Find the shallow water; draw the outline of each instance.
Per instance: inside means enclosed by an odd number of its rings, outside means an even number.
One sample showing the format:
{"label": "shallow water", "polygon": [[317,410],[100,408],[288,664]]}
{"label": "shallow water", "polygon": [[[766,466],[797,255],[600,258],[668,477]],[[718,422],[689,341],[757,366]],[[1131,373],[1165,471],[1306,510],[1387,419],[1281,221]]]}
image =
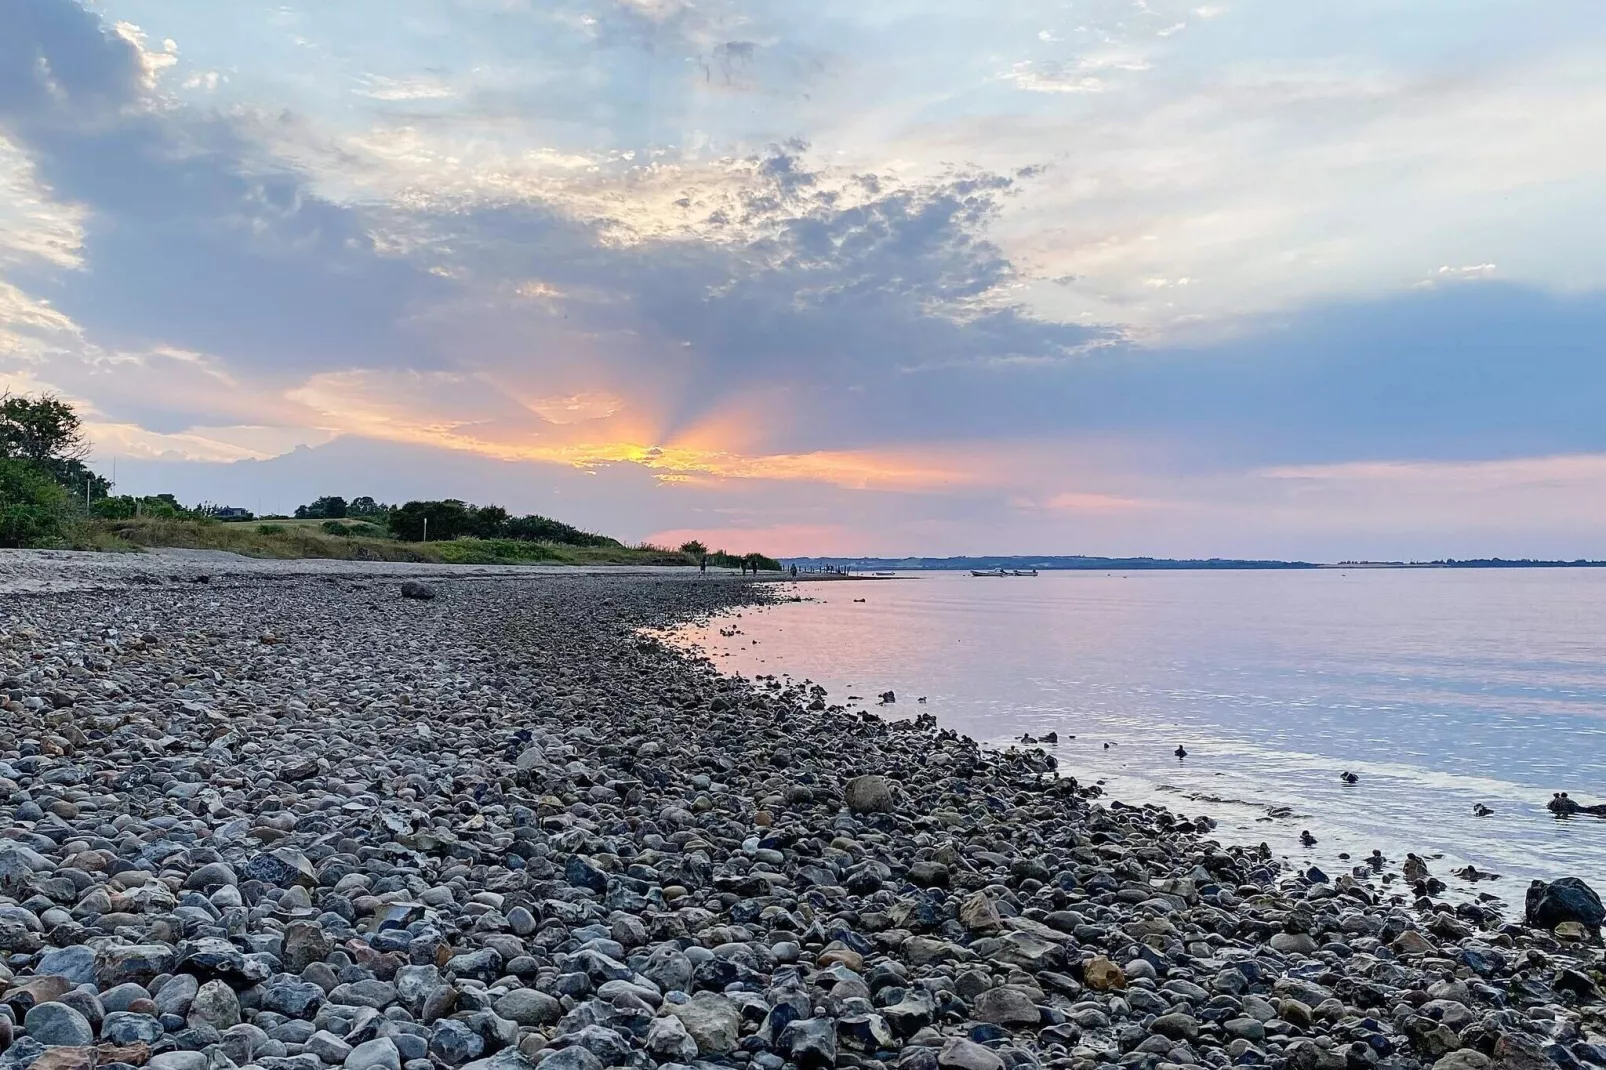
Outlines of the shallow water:
{"label": "shallow water", "polygon": [[[1475,887],[1520,904],[1527,879],[1573,874],[1606,886],[1606,819],[1555,820],[1544,808],[1553,791],[1566,790],[1584,802],[1606,801],[1606,570],[1366,570],[1299,572],[1046,573],[1036,578],[978,578],[956,573],[920,573],[885,581],[799,584],[806,601],[748,611],[683,631],[726,671],[811,678],[829,688],[832,702],[895,691],[887,716],[933,712],[941,724],[993,745],[1057,730],[1060,770],[1127,802],[1160,801],[1184,813],[1212,815],[1224,842],[1268,842],[1279,855],[1336,872],[1377,848],[1396,861],[1409,849],[1429,857],[1434,874],[1464,893],[1473,889],[1449,873],[1469,862],[1503,877]],[[1304,828],[1319,839],[1311,849],[1297,841]],[[1474,802],[1493,808],[1492,817],[1473,816]],[[1339,780],[1346,769],[1361,777],[1353,787]]]}

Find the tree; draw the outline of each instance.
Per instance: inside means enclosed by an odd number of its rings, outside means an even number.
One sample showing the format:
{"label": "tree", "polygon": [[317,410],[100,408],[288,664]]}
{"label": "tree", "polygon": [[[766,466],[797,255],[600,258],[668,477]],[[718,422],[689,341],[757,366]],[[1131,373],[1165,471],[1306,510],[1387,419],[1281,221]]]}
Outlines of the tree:
{"label": "tree", "polygon": [[618,546],[617,541],[608,537],[583,531],[561,521],[533,514],[508,520],[504,527],[507,538],[523,541],[546,542],[585,547],[606,546]]}
{"label": "tree", "polygon": [[324,496],[316,499],[310,504],[296,507],[295,516],[300,519],[342,519],[347,516],[348,508],[346,500],[338,496]]}
{"label": "tree", "polygon": [[405,541],[423,541],[426,537],[431,541],[454,539],[468,533],[470,524],[469,506],[459,500],[411,501],[391,510],[389,517],[389,528],[396,538]]}
{"label": "tree", "polygon": [[0,451],[4,456],[17,458],[52,467],[63,462],[80,461],[89,453],[89,445],[82,431],[79,417],[72,406],[55,395],[47,394],[34,398],[7,393],[0,395]]}
{"label": "tree", "polygon": [[13,458],[0,458],[0,546],[21,547],[52,543],[64,538],[74,521],[74,504],[66,490],[51,478],[44,466]]}
{"label": "tree", "polygon": [[360,496],[351,500],[347,508],[346,516],[355,518],[360,517],[364,518],[382,516],[388,512],[388,508],[370,496]]}
{"label": "tree", "polygon": [[469,533],[479,538],[488,539],[501,537],[505,532],[506,526],[510,518],[506,509],[499,506],[492,505],[478,508],[469,507]]}
{"label": "tree", "polygon": [[708,552],[706,545],[695,539],[683,543],[679,548],[681,552],[699,558],[705,556]]}

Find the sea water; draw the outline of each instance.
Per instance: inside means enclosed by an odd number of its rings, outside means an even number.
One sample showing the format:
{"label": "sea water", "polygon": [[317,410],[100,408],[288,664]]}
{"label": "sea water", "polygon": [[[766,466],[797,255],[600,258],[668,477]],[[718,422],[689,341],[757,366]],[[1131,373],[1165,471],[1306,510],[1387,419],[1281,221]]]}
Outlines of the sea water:
{"label": "sea water", "polygon": [[[1578,875],[1606,891],[1606,818],[1555,819],[1545,807],[1563,789],[1584,803],[1606,801],[1606,569],[1448,570],[1327,569],[1315,571],[1149,572],[1048,572],[1036,577],[991,578],[940,572],[904,573],[893,579],[796,584],[803,601],[743,611],[681,632],[726,671],[806,678],[827,686],[832,700],[902,718],[929,711],[942,724],[995,747],[1056,731],[1059,742],[1044,745],[1067,774],[1127,803],[1159,802],[1191,816],[1209,814],[1223,842],[1267,844],[1289,862],[1341,872],[1378,848],[1396,862],[1411,850],[1427,858],[1434,874],[1464,894],[1493,892],[1518,905],[1528,879]],[[1470,864],[1501,879],[1471,886],[1451,873]]]}

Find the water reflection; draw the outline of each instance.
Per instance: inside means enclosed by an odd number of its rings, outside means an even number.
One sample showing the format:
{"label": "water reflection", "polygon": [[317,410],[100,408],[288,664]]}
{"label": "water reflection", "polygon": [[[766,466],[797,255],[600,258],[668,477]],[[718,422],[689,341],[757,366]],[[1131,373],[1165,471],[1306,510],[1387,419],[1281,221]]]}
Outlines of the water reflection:
{"label": "water reflection", "polygon": [[[1186,812],[1216,816],[1224,839],[1267,843],[1289,858],[1342,868],[1340,855],[1443,853],[1434,871],[1443,878],[1468,861],[1507,878],[1479,888],[1519,901],[1526,878],[1574,873],[1598,881],[1606,871],[1606,820],[1552,820],[1543,807],[1556,789],[1595,801],[1606,793],[1606,577],[1600,570],[1334,572],[1058,574],[1004,581],[941,573],[883,582],[799,585],[809,601],[770,607],[687,632],[729,671],[804,675],[826,685],[836,701],[894,690],[901,701],[885,713],[933,712],[946,725],[991,744],[1056,730],[1061,768],[1125,801],[1161,800]],[[1307,827],[1320,841],[1308,850],[1296,838]],[[1473,816],[1476,802],[1495,810],[1489,817]],[[1359,775],[1353,786],[1339,780],[1345,769]],[[1180,742],[1189,753],[1182,762],[1171,754]]]}

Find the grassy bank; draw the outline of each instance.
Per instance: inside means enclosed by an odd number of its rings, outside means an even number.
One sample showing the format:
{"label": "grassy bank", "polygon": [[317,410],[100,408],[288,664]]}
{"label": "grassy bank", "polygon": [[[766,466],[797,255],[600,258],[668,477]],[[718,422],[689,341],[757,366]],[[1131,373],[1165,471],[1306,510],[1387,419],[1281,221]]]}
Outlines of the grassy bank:
{"label": "grassy bank", "polygon": [[82,549],[123,550],[162,547],[220,550],[258,558],[307,558],[471,564],[663,565],[689,566],[695,563],[687,554],[676,551],[622,547],[587,547],[498,539],[487,540],[467,538],[431,543],[404,542],[384,537],[328,534],[319,525],[302,522],[225,523],[169,518],[94,520],[75,542]]}

